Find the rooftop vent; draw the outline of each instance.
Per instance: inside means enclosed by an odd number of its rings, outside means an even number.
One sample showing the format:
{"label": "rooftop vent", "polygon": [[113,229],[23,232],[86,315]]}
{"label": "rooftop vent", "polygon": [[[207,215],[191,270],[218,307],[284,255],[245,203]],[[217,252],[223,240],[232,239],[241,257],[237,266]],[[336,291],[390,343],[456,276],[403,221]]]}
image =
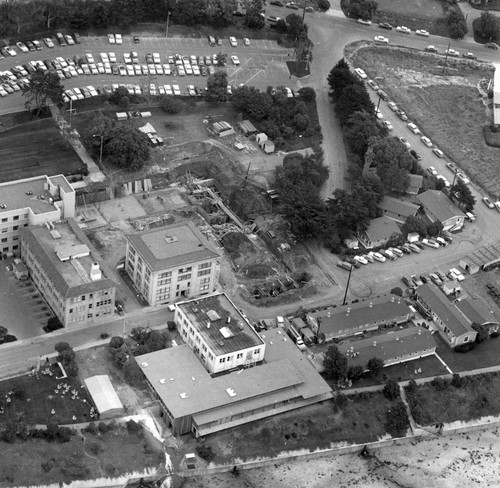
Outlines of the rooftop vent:
{"label": "rooftop vent", "polygon": [[376,346],[377,344],[377,343],[375,340],[373,343],[374,348]]}
{"label": "rooftop vent", "polygon": [[232,397],[236,396],[236,394],[232,388],[230,387],[231,388],[227,388],[226,391],[230,397]]}
{"label": "rooftop vent", "polygon": [[182,393],[179,394],[179,395],[181,399],[185,399],[187,398],[187,394],[184,392]]}
{"label": "rooftop vent", "polygon": [[370,302],[369,305],[370,308],[374,307],[373,306],[373,302]]}
{"label": "rooftop vent", "polygon": [[210,321],[207,323],[207,329],[210,329],[211,324]]}
{"label": "rooftop vent", "polygon": [[143,362],[142,361],[141,366],[144,368],[148,367],[148,363],[147,362]]}
{"label": "rooftop vent", "polygon": [[234,335],[231,330],[227,327],[223,327],[219,329],[219,331],[225,339],[227,339],[233,337]]}
{"label": "rooftop vent", "polygon": [[160,382],[160,384],[165,384],[166,383],[166,379],[163,378],[159,380]]}
{"label": "rooftop vent", "polygon": [[166,242],[169,243],[177,242],[178,240],[179,239],[175,236],[166,236],[165,239]]}
{"label": "rooftop vent", "polygon": [[228,324],[231,322],[231,318],[229,315],[226,320]]}
{"label": "rooftop vent", "polygon": [[208,317],[211,321],[216,321],[221,319],[220,315],[214,310],[210,310],[206,312]]}
{"label": "rooftop vent", "polygon": [[193,375],[192,380],[193,381],[195,381],[195,377]]}

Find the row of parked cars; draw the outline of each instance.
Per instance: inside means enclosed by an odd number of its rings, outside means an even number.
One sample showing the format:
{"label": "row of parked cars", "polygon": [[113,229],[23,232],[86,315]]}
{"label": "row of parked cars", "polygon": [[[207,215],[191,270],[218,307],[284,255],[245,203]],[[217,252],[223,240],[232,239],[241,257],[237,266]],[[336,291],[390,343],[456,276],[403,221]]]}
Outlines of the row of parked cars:
{"label": "row of parked cars", "polygon": [[433,282],[436,286],[442,287],[448,280],[453,281],[461,281],[465,280],[465,276],[456,268],[451,268],[446,275],[438,270],[434,272],[427,275],[423,274],[420,275],[414,274],[410,276],[402,276],[401,279],[406,286],[410,288],[415,288],[429,282]]}
{"label": "row of parked cars", "polygon": [[[78,33],[74,33],[73,35],[57,33],[55,39],[47,37],[40,40],[22,41],[17,42],[15,45],[21,53],[27,53],[31,51],[37,51],[42,50],[44,45],[48,48],[55,48],[56,43],[61,46],[73,45],[81,43],[81,38]],[[15,46],[8,46],[0,48],[0,59],[11,56],[17,56],[18,53],[14,47]]]}
{"label": "row of parked cars", "polygon": [[338,262],[337,266],[343,269],[350,270],[353,268],[359,268],[370,263],[379,262],[385,262],[387,259],[392,260],[396,260],[402,257],[406,254],[409,255],[413,253],[419,254],[424,249],[427,247],[436,249],[448,246],[452,241],[452,236],[444,235],[431,239],[422,239],[422,241],[412,242],[408,242],[398,247],[392,247],[376,252],[372,251],[366,254],[358,255],[343,260]]}

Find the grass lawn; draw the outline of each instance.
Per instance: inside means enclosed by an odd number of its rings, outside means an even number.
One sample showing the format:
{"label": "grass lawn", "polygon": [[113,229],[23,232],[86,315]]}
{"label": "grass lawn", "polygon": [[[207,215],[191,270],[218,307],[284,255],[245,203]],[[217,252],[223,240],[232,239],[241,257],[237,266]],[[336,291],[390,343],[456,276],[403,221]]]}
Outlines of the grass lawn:
{"label": "grass lawn", "polygon": [[414,0],[410,2],[399,0],[377,0],[378,8],[378,12],[391,13],[395,15],[399,15],[412,18],[435,20],[433,19],[444,17],[442,5],[438,0]]}
{"label": "grass lawn", "polygon": [[[13,486],[31,486],[35,481],[38,485],[53,483],[67,483],[76,479],[89,479],[98,477],[115,476],[136,470],[142,470],[149,466],[157,466],[161,460],[162,447],[146,433],[142,436],[132,435],[128,433],[125,427],[119,427],[114,430],[103,435],[92,435],[84,432],[85,439],[83,443],[81,435],[74,435],[69,443],[50,443],[43,440],[18,441],[13,444],[2,444],[2,454],[0,458],[0,487],[5,488]],[[40,465],[52,460],[53,467],[47,472]]]}
{"label": "grass lawn", "polygon": [[500,411],[500,376],[497,372],[489,374],[463,378],[463,384],[461,388],[452,387],[449,381],[444,388],[437,388],[430,384],[417,386],[415,393],[409,393],[407,388],[407,396],[416,422],[422,425],[450,422],[458,420],[469,420],[491,415],[498,415]]}
{"label": "grass lawn", "polygon": [[392,403],[379,392],[363,394],[363,398],[358,395],[347,397],[346,403],[339,410],[332,401],[324,402],[255,422],[206,437],[205,443],[213,448],[217,462],[227,462],[235,457],[243,459],[250,459],[262,456],[274,456],[283,451],[301,449],[327,448],[332,443],[346,441],[350,443],[362,443],[376,440],[385,434],[385,417],[387,408]]}
{"label": "grass lawn", "polygon": [[498,169],[498,149],[489,147],[484,143],[483,126],[490,122],[476,86],[483,79],[491,79],[493,75],[492,67],[484,63],[470,62],[458,59],[448,59],[447,76],[442,76],[442,64],[444,60],[442,56],[391,47],[387,48],[370,47],[360,49],[353,56],[354,64],[364,69],[370,78],[377,79],[378,83],[421,129],[452,160],[493,196],[500,196],[500,173]]}
{"label": "grass lawn", "polygon": [[42,175],[73,174],[84,165],[70,146],[63,140],[55,123],[52,119],[43,119],[15,126],[0,132],[0,182],[9,181]]}
{"label": "grass lawn", "polygon": [[[54,375],[50,376],[39,373],[38,378],[27,375],[0,382],[0,407],[4,407],[4,413],[0,415],[0,424],[6,422],[22,413],[27,423],[44,424],[53,419],[60,424],[69,424],[77,422],[86,422],[92,420],[90,416],[90,408],[93,404],[86,390],[78,380],[73,378],[56,379],[60,374],[59,368],[53,368]],[[8,394],[17,385],[22,386],[27,393],[27,398],[23,400]],[[58,390],[57,386],[65,383],[71,387],[67,393],[62,394],[63,388]],[[78,396],[75,400],[71,400],[72,390],[78,391]],[[11,401],[7,403],[7,397],[11,397]],[[51,414],[53,409],[56,414]],[[75,416],[76,420],[71,419]]]}
{"label": "grass lawn", "polygon": [[500,338],[493,338],[480,344],[477,344],[473,350],[466,353],[458,353],[448,347],[442,338],[437,334],[433,334],[437,344],[436,352],[450,368],[455,373],[494,366],[500,365]]}

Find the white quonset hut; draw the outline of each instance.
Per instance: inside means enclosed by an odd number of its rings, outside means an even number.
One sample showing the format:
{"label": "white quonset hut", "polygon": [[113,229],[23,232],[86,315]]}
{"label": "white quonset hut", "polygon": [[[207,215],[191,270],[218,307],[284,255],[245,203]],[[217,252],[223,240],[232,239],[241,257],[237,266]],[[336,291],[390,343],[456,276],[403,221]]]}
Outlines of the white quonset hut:
{"label": "white quonset hut", "polygon": [[84,380],[85,385],[93,401],[100,416],[100,419],[108,419],[124,414],[124,408],[110,380],[108,375],[97,375]]}

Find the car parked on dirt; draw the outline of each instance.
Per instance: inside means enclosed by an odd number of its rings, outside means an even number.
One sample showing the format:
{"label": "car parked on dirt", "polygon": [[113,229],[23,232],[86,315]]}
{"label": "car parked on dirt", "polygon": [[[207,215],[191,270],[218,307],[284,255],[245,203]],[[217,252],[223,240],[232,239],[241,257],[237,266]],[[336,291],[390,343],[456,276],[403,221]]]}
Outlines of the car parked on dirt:
{"label": "car parked on dirt", "polygon": [[394,27],[390,24],[386,22],[382,22],[378,24],[378,27],[381,28],[388,30],[392,30],[393,28]]}
{"label": "car parked on dirt", "polygon": [[402,33],[407,34],[411,34],[411,30],[408,27],[404,26],[398,26],[397,28],[396,26],[396,31]]}
{"label": "car parked on dirt", "polygon": [[374,39],[375,42],[380,43],[388,44],[389,42],[389,38],[379,35],[380,36],[375,36]]}

